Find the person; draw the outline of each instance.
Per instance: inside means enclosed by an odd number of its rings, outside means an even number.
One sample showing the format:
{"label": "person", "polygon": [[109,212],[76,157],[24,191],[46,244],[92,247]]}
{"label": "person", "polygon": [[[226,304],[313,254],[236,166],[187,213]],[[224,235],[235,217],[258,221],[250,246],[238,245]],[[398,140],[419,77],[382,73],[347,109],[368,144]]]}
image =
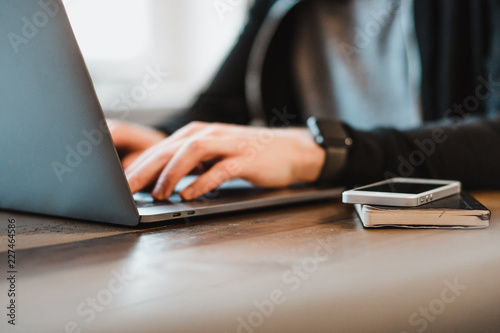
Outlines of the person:
{"label": "person", "polygon": [[[280,187],[299,182],[314,182],[344,185],[364,184],[395,176],[436,178],[460,180],[466,189],[500,189],[500,2],[495,0],[467,1],[421,0],[417,1],[309,0],[256,0],[242,34],[208,88],[188,111],[174,117],[155,129],[120,121],[110,121],[109,126],[114,142],[123,159],[126,175],[133,193],[153,184],[153,198],[160,200],[167,199],[180,179],[192,171],[205,167],[196,181],[181,192],[183,199],[190,200],[205,194],[231,178],[242,178],[262,187]],[[336,158],[325,145],[319,145],[305,124],[310,115],[333,122],[326,131],[333,135],[341,131],[350,144],[343,148],[346,158]],[[253,75],[254,68],[261,69],[260,76]]]}

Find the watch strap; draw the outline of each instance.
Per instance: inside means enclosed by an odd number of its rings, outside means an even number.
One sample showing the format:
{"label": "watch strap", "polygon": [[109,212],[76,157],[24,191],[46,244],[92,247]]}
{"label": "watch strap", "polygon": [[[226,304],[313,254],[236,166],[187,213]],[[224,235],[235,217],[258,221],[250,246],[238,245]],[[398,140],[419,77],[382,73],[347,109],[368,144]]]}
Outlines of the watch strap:
{"label": "watch strap", "polygon": [[347,163],[348,152],[346,148],[330,147],[325,147],[325,160],[320,174],[318,178],[318,183],[332,183],[338,181]]}
{"label": "watch strap", "polygon": [[330,119],[317,119],[311,116],[307,121],[307,125],[317,144],[321,146],[325,151],[325,159],[318,181],[320,183],[327,183],[338,182],[347,163],[349,151],[349,149],[353,142],[342,122]]}

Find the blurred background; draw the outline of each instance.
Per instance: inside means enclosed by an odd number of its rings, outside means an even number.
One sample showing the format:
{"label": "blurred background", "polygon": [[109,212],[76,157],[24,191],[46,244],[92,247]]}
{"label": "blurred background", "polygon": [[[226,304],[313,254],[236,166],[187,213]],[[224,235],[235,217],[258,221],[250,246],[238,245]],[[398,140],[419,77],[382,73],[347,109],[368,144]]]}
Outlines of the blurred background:
{"label": "blurred background", "polygon": [[[252,0],[64,0],[66,9],[94,83],[100,101],[106,115],[153,125],[175,112],[180,112],[193,103],[196,97],[208,84],[223,60],[234,44],[245,23]],[[147,77],[147,85],[143,84]]]}

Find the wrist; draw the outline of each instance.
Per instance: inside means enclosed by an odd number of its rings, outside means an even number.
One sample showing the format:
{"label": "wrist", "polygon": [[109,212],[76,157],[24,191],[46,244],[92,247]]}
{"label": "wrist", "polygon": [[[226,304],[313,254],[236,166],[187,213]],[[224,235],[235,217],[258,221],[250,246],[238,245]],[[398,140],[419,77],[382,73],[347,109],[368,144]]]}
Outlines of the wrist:
{"label": "wrist", "polygon": [[314,138],[306,128],[295,130],[294,137],[298,139],[297,149],[293,155],[294,159],[294,166],[293,177],[295,182],[301,182],[314,183],[319,177],[325,162],[326,154],[324,149],[315,143]]}

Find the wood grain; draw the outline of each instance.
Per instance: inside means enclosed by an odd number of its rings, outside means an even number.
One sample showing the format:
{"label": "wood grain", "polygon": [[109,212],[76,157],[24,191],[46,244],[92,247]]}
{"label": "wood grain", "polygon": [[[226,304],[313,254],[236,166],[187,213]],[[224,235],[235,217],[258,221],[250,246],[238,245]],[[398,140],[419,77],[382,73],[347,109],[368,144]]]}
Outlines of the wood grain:
{"label": "wood grain", "polygon": [[[491,226],[482,230],[447,230],[363,229],[351,206],[332,201],[194,220],[187,224],[139,229],[118,228],[98,225],[81,227],[85,236],[73,238],[78,231],[56,227],[60,223],[67,225],[68,221],[48,219],[54,229],[47,228],[39,237],[52,239],[39,244],[21,232],[17,241],[31,242],[26,248],[18,251],[18,326],[8,326],[3,313],[0,328],[2,332],[290,332],[415,332],[424,325],[418,309],[444,304],[445,309],[425,322],[425,332],[495,332],[500,325],[500,192],[477,192],[475,196],[493,212]],[[451,303],[439,302],[443,294],[450,297],[447,282],[464,287]],[[6,281],[0,281],[1,300],[5,299]],[[409,318],[417,312],[420,325],[412,325]],[[0,218],[9,217],[10,212],[3,212]],[[15,215],[22,224],[23,215]],[[5,259],[0,265],[5,272]]]}

